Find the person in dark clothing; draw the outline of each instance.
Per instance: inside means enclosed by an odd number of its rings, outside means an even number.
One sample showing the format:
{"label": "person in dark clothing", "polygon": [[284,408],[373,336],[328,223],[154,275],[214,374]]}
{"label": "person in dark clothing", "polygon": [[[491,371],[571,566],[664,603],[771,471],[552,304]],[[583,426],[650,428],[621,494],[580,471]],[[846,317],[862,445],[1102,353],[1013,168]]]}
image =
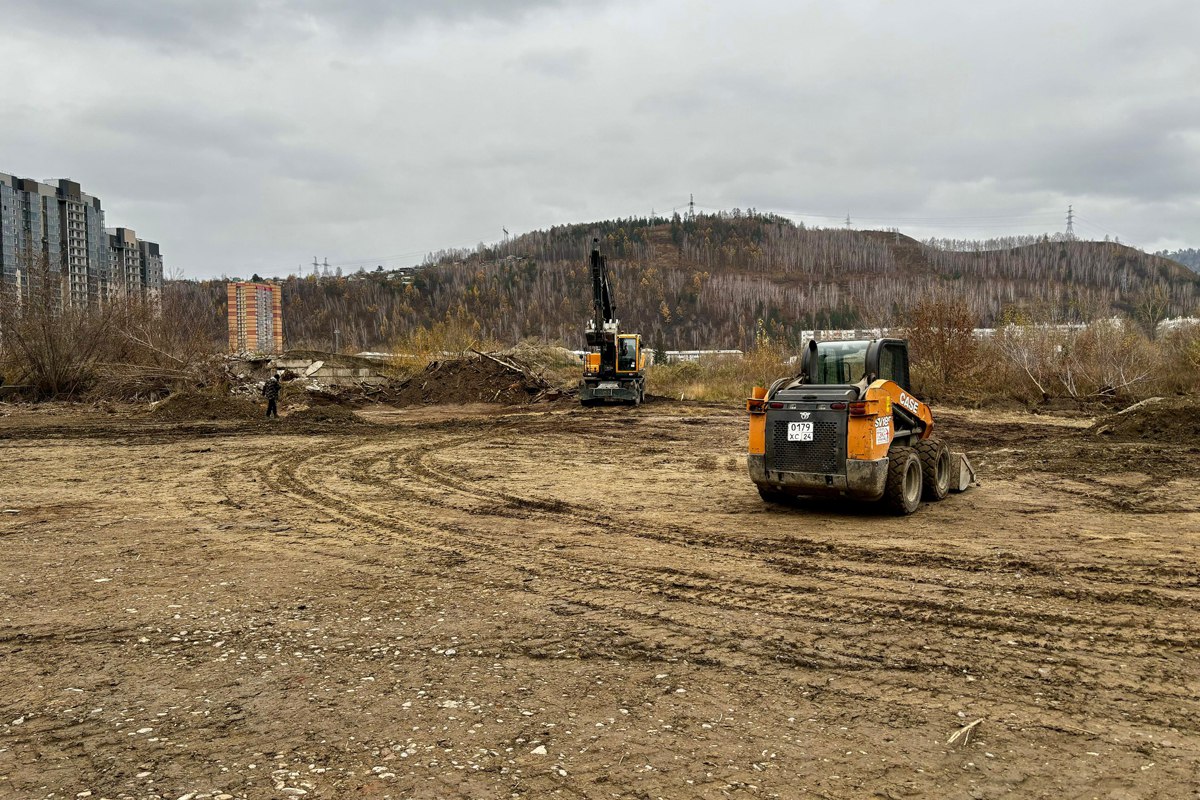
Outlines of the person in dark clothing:
{"label": "person in dark clothing", "polygon": [[266,415],[267,418],[274,417],[278,418],[277,407],[277,403],[281,388],[280,380],[278,374],[274,374],[265,382],[262,393],[268,400]]}

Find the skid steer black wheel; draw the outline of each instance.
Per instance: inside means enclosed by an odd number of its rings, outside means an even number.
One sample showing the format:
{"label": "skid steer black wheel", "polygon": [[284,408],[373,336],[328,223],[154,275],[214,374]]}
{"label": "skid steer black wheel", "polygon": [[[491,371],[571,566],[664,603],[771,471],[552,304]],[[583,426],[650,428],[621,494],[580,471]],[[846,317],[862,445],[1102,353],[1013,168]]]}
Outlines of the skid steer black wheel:
{"label": "skid steer black wheel", "polygon": [[889,452],[889,460],[887,477],[883,501],[886,507],[894,513],[901,515],[911,514],[918,508],[922,494],[922,474],[921,461],[914,449],[906,447],[893,447]]}
{"label": "skid steer black wheel", "polygon": [[782,492],[765,488],[760,485],[757,488],[762,500],[769,503],[785,504],[789,501],[789,496]]}
{"label": "skid steer black wheel", "polygon": [[948,494],[950,481],[951,461],[949,447],[940,439],[932,437],[918,442],[915,448],[921,463],[922,474],[923,498],[929,501],[940,501]]}

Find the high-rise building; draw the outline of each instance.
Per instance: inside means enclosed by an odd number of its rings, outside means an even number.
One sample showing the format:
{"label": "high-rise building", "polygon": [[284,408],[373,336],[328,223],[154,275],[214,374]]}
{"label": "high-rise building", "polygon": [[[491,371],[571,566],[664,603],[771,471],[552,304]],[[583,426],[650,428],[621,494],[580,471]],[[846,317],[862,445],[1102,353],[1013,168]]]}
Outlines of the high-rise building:
{"label": "high-rise building", "polygon": [[163,276],[161,254],[157,243],[139,240],[133,230],[126,228],[106,229],[109,246],[109,268],[105,297],[139,295],[156,302],[160,299]]}
{"label": "high-rise building", "polygon": [[227,286],[227,303],[229,346],[231,352],[279,353],[283,351],[283,337],[281,307],[281,286],[271,283],[233,282]]}
{"label": "high-rise building", "polygon": [[56,283],[63,272],[63,258],[61,228],[61,217],[56,189],[49,185],[0,173],[0,280],[7,287],[15,287],[24,295],[28,294],[30,281],[47,277]]}
{"label": "high-rise building", "polygon": [[110,265],[108,238],[105,232],[103,212],[99,199],[83,193],[78,183],[64,179],[58,181],[57,197],[62,235],[62,263],[65,268],[64,280],[66,291],[64,299],[74,306],[79,307],[98,302],[107,296],[108,273]]}
{"label": "high-rise building", "polygon": [[[122,229],[105,230],[104,211],[99,199],[83,192],[79,183],[65,179],[41,182],[0,173],[0,284],[18,289],[25,297],[37,281],[45,278],[51,281],[58,300],[64,304],[79,307],[98,304],[120,292],[133,292],[156,299],[162,285],[162,259],[157,243],[138,241],[131,230],[125,238]],[[113,236],[121,238],[121,253],[114,253]],[[133,261],[127,264],[125,249],[133,250]],[[113,261],[119,259],[119,271]]]}

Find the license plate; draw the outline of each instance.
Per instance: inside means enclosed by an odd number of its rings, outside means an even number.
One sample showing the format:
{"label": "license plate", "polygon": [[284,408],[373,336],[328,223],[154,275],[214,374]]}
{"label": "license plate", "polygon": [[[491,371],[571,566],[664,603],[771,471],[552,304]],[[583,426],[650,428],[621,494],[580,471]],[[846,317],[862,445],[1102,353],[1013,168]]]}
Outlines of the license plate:
{"label": "license plate", "polygon": [[787,437],[788,441],[813,441],[813,435],[814,427],[812,422],[788,422]]}
{"label": "license plate", "polygon": [[619,388],[619,383],[614,381],[603,381],[599,383],[597,388],[604,389],[615,389]]}

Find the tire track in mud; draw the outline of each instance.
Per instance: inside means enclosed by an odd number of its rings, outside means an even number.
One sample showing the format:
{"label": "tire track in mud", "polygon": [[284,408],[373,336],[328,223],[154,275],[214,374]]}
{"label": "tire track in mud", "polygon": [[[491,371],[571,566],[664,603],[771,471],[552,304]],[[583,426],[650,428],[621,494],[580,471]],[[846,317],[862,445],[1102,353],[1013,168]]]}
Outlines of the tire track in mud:
{"label": "tire track in mud", "polygon": [[[691,621],[670,609],[664,610],[648,604],[643,598],[662,595],[655,575],[628,569],[614,571],[611,564],[592,562],[588,567],[568,565],[557,558],[548,558],[535,551],[524,551],[519,564],[512,561],[512,538],[492,535],[473,529],[408,520],[399,524],[386,515],[365,508],[356,500],[321,491],[297,477],[296,469],[316,454],[315,450],[307,454],[278,460],[265,470],[269,485],[326,512],[334,511],[347,518],[388,532],[372,539],[391,545],[397,541],[417,549],[434,550],[453,557],[467,553],[472,560],[505,570],[531,572],[542,582],[555,582],[552,596],[582,607],[618,613],[623,624],[633,622],[629,628],[645,631],[639,638],[662,643],[667,628],[668,651],[697,654],[712,652],[711,642],[699,639],[694,631],[708,630],[710,626]],[[711,604],[720,609],[764,613],[778,609],[772,600],[741,597],[738,604],[697,595],[670,598]],[[867,665],[856,663],[865,657],[831,652],[827,657],[809,659],[816,667],[850,669],[879,666],[885,659],[873,655],[865,658]],[[633,601],[597,603],[597,596],[616,591],[632,595]],[[724,666],[744,669],[748,662],[740,657]],[[775,654],[768,655],[768,663],[779,660]],[[565,566],[566,576],[557,575]],[[320,451],[328,459],[328,451]]]}
{"label": "tire track in mud", "polygon": [[[1184,638],[1191,632],[1184,628],[1164,637],[1162,620],[1152,627],[1135,620],[1122,626],[1060,613],[1031,612],[1026,608],[1001,610],[954,608],[943,602],[905,598],[901,604],[891,605],[882,597],[891,589],[903,589],[899,586],[886,586],[867,596],[858,591],[853,597],[859,609],[852,618],[844,615],[847,597],[843,592],[829,602],[818,594],[804,594],[807,605],[822,605],[830,611],[826,614],[798,613],[775,607],[774,616],[800,617],[805,623],[853,625],[868,619],[883,617],[895,628],[898,622],[912,620],[911,635],[920,637],[921,630],[931,625],[967,631],[985,631],[1032,638],[1038,659],[1027,661],[1028,670],[1004,669],[1010,677],[1021,679],[1039,668],[1048,655],[1054,654],[1058,663],[1082,674],[1084,665],[1074,655],[1082,650],[1092,657],[1106,657],[1114,661],[1129,660],[1131,653],[1127,645],[1182,648],[1195,647],[1196,637]],[[477,497],[507,500],[514,496],[501,492],[471,488],[427,463],[434,458],[431,454],[415,453],[407,461],[420,465],[420,475],[451,488],[458,488]],[[935,650],[922,655],[939,656],[936,661],[926,658],[917,663],[928,669],[932,664],[945,671],[958,671],[957,667],[973,664],[977,659],[966,656],[951,657]],[[675,534],[664,537],[672,544],[694,547],[696,537],[693,531],[675,527]],[[857,578],[883,579],[890,584],[897,583],[891,575],[865,574],[863,570],[842,568],[837,572]],[[1070,637],[1060,634],[1052,639],[1046,633],[1048,625],[1062,631],[1066,625],[1077,631]],[[1012,660],[1012,650],[997,650],[996,663],[1006,665]],[[1128,691],[1144,693],[1141,677],[1123,684]],[[1169,686],[1179,682],[1168,680],[1170,671],[1149,670]],[[1071,596],[1053,589],[1044,595],[1060,601]],[[726,576],[724,583],[709,588],[728,593],[732,578]],[[881,659],[877,666],[906,668],[895,660],[890,666]],[[1189,694],[1169,694],[1182,701],[1192,700]],[[920,554],[905,553],[907,566],[912,564],[911,556],[916,555],[920,565]],[[972,561],[972,572],[983,572],[984,568]],[[1028,594],[1030,587],[1022,584],[1020,593]],[[969,592],[978,593],[981,587],[969,586]],[[856,552],[874,554],[865,548],[858,548]],[[1017,568],[1025,567],[1029,562],[1017,562]],[[589,519],[605,515],[588,513]],[[796,663],[807,665],[802,655]],[[741,585],[765,586],[741,581]],[[779,590],[778,585],[768,585],[768,589]],[[877,641],[881,632],[871,631]],[[996,599],[993,591],[989,593],[992,603]],[[837,637],[844,642],[855,637]],[[1143,601],[1144,596],[1132,595]],[[1057,569],[1049,573],[1058,576]],[[1161,690],[1155,696],[1162,699]],[[934,650],[926,645],[924,651]]]}
{"label": "tire track in mud", "polygon": [[[556,501],[536,500],[532,501],[506,493],[475,489],[469,489],[460,483],[447,478],[443,473],[429,467],[425,462],[427,455],[416,449],[406,452],[404,462],[421,467],[416,473],[434,488],[439,490],[449,487],[481,500],[497,499],[523,507],[552,513],[562,511],[555,507],[565,505]],[[1041,631],[1039,626],[1004,625],[986,622],[988,618],[1003,619],[1011,616],[1013,612],[1001,610],[956,611],[941,603],[908,599],[907,604],[924,611],[971,617],[978,615],[986,618],[981,621],[971,619],[964,626],[971,628],[984,628],[1016,634]],[[710,589],[728,591],[728,585],[711,585],[710,576],[693,572],[687,573],[667,567],[649,576],[660,580],[662,575],[687,577],[699,583],[689,587],[673,580],[674,588]],[[1039,614],[1035,618],[1039,623],[1064,624],[1101,629],[1097,632],[1112,634],[1111,626],[1103,625],[1074,617]],[[777,585],[740,580],[740,585],[756,591],[774,591],[781,587]],[[602,522],[612,522],[611,515],[588,513],[584,518],[575,518],[576,522],[593,523],[598,519]],[[1160,638],[1154,642],[1161,644],[1189,645],[1189,641],[1166,641]],[[695,538],[692,531],[686,531],[687,545],[694,546]],[[814,591],[810,586],[802,590],[805,598],[811,600],[809,593]],[[593,566],[603,568],[609,562],[593,562]],[[672,544],[686,543],[676,538],[666,540]],[[871,577],[880,577],[893,581],[891,576],[868,575]],[[867,573],[855,572],[855,577],[865,577]],[[581,512],[571,512],[568,516],[579,517]],[[1022,586],[1022,592],[1029,592],[1029,586]],[[821,622],[829,622],[829,618],[821,618]],[[700,585],[709,580],[710,586]],[[1112,596],[1104,598],[1111,603]],[[755,558],[752,562],[756,564],[760,561]],[[1021,613],[1027,613],[1027,609],[1021,609]]]}
{"label": "tire track in mud", "polygon": [[[325,511],[334,511],[348,518],[388,532],[374,539],[389,544],[397,540],[416,549],[434,550],[453,556],[469,555],[472,559],[504,570],[530,572],[540,581],[558,581],[552,596],[583,606],[595,603],[596,592],[617,591],[628,592],[636,597],[653,596],[659,585],[633,569],[612,570],[612,565],[599,562],[589,562],[587,566],[567,564],[560,558],[546,556],[544,550],[524,550],[519,561],[514,561],[511,537],[493,535],[477,529],[409,519],[399,523],[380,512],[370,510],[354,499],[319,490],[297,476],[297,470],[307,459],[301,457],[273,464],[267,471],[268,482],[276,488]],[[689,624],[643,606],[644,602],[633,603],[607,603],[603,607],[678,626]],[[764,601],[750,605],[752,598],[741,598],[746,605],[740,607],[729,603],[714,603],[721,608],[766,612],[772,607]],[[567,577],[559,577],[556,573],[566,568]],[[688,641],[689,637],[681,635],[681,641]]]}
{"label": "tire track in mud", "polygon": [[[1200,585],[1200,569],[1178,568],[1155,562],[1134,565],[1127,562],[1112,566],[1101,564],[1041,564],[1015,556],[1007,558],[1001,556],[990,562],[949,555],[878,546],[869,548],[843,544],[822,543],[807,539],[790,537],[771,541],[772,552],[805,556],[833,556],[856,566],[848,574],[881,578],[893,577],[892,573],[868,569],[868,565],[879,564],[889,568],[913,569],[909,581],[947,585],[944,581],[930,582],[915,571],[941,568],[963,573],[992,573],[1001,569],[1055,578],[1076,577],[1095,585],[1098,579],[1110,578],[1120,587],[1130,586],[1130,573],[1144,572],[1147,579],[1157,577],[1174,579],[1174,583],[1165,585],[1192,588]],[[437,489],[448,488],[483,502],[499,501],[513,506],[574,517],[576,521],[613,523],[617,521],[611,511],[584,507],[560,499],[530,498],[470,484],[468,479],[454,476],[445,464],[430,465],[445,458],[419,448],[405,452],[404,463],[410,467],[409,477],[414,477]],[[639,520],[642,525],[654,525],[651,531],[629,531],[627,535],[661,540],[665,544],[720,548],[732,554],[761,558],[762,554],[745,546],[745,540],[711,534],[686,527]],[[831,564],[804,565],[831,572],[844,571]],[[1160,596],[1159,603],[1168,607],[1177,600],[1169,596]],[[1105,592],[1103,599],[1110,602],[1115,595]],[[1159,587],[1164,585],[1154,581],[1144,585]],[[456,441],[442,451],[457,446]]]}
{"label": "tire track in mud", "polygon": [[[772,543],[774,553],[799,552],[799,560],[776,554],[769,558],[748,548],[732,546],[738,540],[715,536],[680,526],[657,524],[657,530],[641,530],[651,523],[639,521],[638,529],[625,531],[626,535],[657,540],[671,546],[693,549],[699,544],[712,551],[721,551],[722,558],[737,558],[751,566],[766,563],[788,575],[833,575],[856,580],[883,581],[883,591],[894,591],[915,584],[960,591],[978,591],[979,587],[961,580],[932,579],[926,574],[932,566],[957,572],[994,573],[997,567],[964,559],[895,549],[880,558],[880,550],[821,544],[808,540],[785,540]],[[943,614],[963,627],[987,629],[1014,635],[1035,635],[1047,625],[1066,625],[1084,627],[1109,637],[1118,631],[1126,641],[1196,647],[1200,638],[1164,638],[1161,618],[1153,640],[1140,622],[1119,624],[1090,621],[1066,614],[1041,612],[1030,618],[1031,624],[1021,624],[1013,615],[1028,616],[1028,609],[964,609],[931,599],[906,598],[902,606],[917,613]],[[611,511],[586,508],[558,500],[529,498],[470,485],[429,462],[439,459],[427,450],[411,449],[400,460],[410,468],[409,477],[415,477],[438,490],[447,488],[485,502],[496,501],[598,527],[618,524]],[[1021,596],[1103,602],[1111,607],[1125,601],[1137,609],[1151,603],[1161,608],[1179,607],[1196,611],[1196,602],[1142,590],[1114,591],[1084,586],[1068,590],[1053,586],[1045,588],[1020,585]],[[1047,569],[1021,558],[1001,559],[1001,568],[1060,578],[1064,570],[1052,567]],[[800,588],[809,603],[823,603],[818,587]],[[779,588],[777,584],[741,580],[742,585],[770,591]],[[907,570],[903,576],[867,565],[881,562]],[[704,573],[665,571],[702,582],[712,578]],[[812,556],[836,555],[843,563],[833,565]],[[878,600],[874,597],[838,595],[838,607],[848,599]],[[1167,630],[1174,637],[1187,637],[1189,628]],[[1086,567],[1089,584],[1096,584],[1093,568]],[[452,443],[440,449],[452,449]]]}
{"label": "tire track in mud", "polygon": [[[614,612],[634,638],[659,644],[648,650],[681,653],[692,659],[739,669],[755,666],[776,671],[781,665],[854,671],[872,669],[947,671],[961,658],[941,651],[925,651],[917,662],[882,657],[878,645],[869,653],[847,651],[844,645],[857,637],[828,631],[811,640],[798,640],[779,626],[765,636],[756,629],[724,631],[720,638],[713,636],[714,622],[695,606],[708,606],[716,611],[758,614],[797,619],[808,625],[831,625],[861,629],[867,620],[889,617],[888,609],[879,608],[877,597],[866,609],[847,616],[817,615],[786,610],[777,584],[751,585],[733,578],[699,585],[692,583],[663,589],[663,571],[616,566],[612,561],[586,560],[588,567],[564,564],[561,557],[525,552],[523,560],[542,581],[553,581],[553,596],[587,608],[611,625]],[[288,493],[320,509],[334,512],[387,534],[381,538],[394,545],[396,537],[417,550],[434,549],[459,558],[465,552],[492,567],[512,571],[520,567],[511,560],[512,538],[469,528],[409,520],[400,525],[386,515],[363,506],[360,492],[348,497],[333,491],[324,479],[319,490],[301,474],[317,458],[333,463],[353,449],[379,443],[357,440],[332,450],[321,448],[280,458],[261,471],[269,487]],[[427,442],[387,456],[387,465],[419,464],[423,479],[436,496],[456,488],[439,481],[439,472],[421,460],[421,450],[434,445]],[[522,512],[572,518],[583,511],[536,502],[522,507]],[[484,502],[510,497],[454,482],[462,492]],[[403,499],[471,513],[471,506],[429,503],[426,494],[407,490]],[[342,477],[353,485],[365,483],[383,491],[396,479],[373,476],[365,480],[351,476]],[[941,605],[933,605],[943,619],[921,620],[919,626],[953,626]],[[969,617],[958,621],[959,626],[976,631],[988,629]],[[1018,680],[1041,661],[1029,661],[1029,670],[1004,670]],[[657,606],[646,598],[685,603],[682,613],[672,602]],[[1114,650],[1101,655],[1130,658],[1128,650]],[[838,648],[821,653],[819,642],[833,642]],[[1138,680],[1118,688],[1138,694]],[[1093,624],[1067,617],[1066,625],[1087,626]],[[632,601],[610,597],[613,592],[632,594]],[[1011,652],[995,658],[999,665],[1011,661]],[[454,441],[437,442],[443,453]],[[893,685],[910,689],[911,679]],[[1041,629],[1025,627],[1027,632],[1044,633]],[[464,443],[477,437],[454,437]],[[361,464],[377,463],[378,459],[363,459]],[[579,553],[571,553],[572,561],[580,562]],[[728,627],[728,618],[717,621]],[[1065,657],[1059,665],[1070,666]],[[1092,643],[1091,655],[1098,655]]]}

